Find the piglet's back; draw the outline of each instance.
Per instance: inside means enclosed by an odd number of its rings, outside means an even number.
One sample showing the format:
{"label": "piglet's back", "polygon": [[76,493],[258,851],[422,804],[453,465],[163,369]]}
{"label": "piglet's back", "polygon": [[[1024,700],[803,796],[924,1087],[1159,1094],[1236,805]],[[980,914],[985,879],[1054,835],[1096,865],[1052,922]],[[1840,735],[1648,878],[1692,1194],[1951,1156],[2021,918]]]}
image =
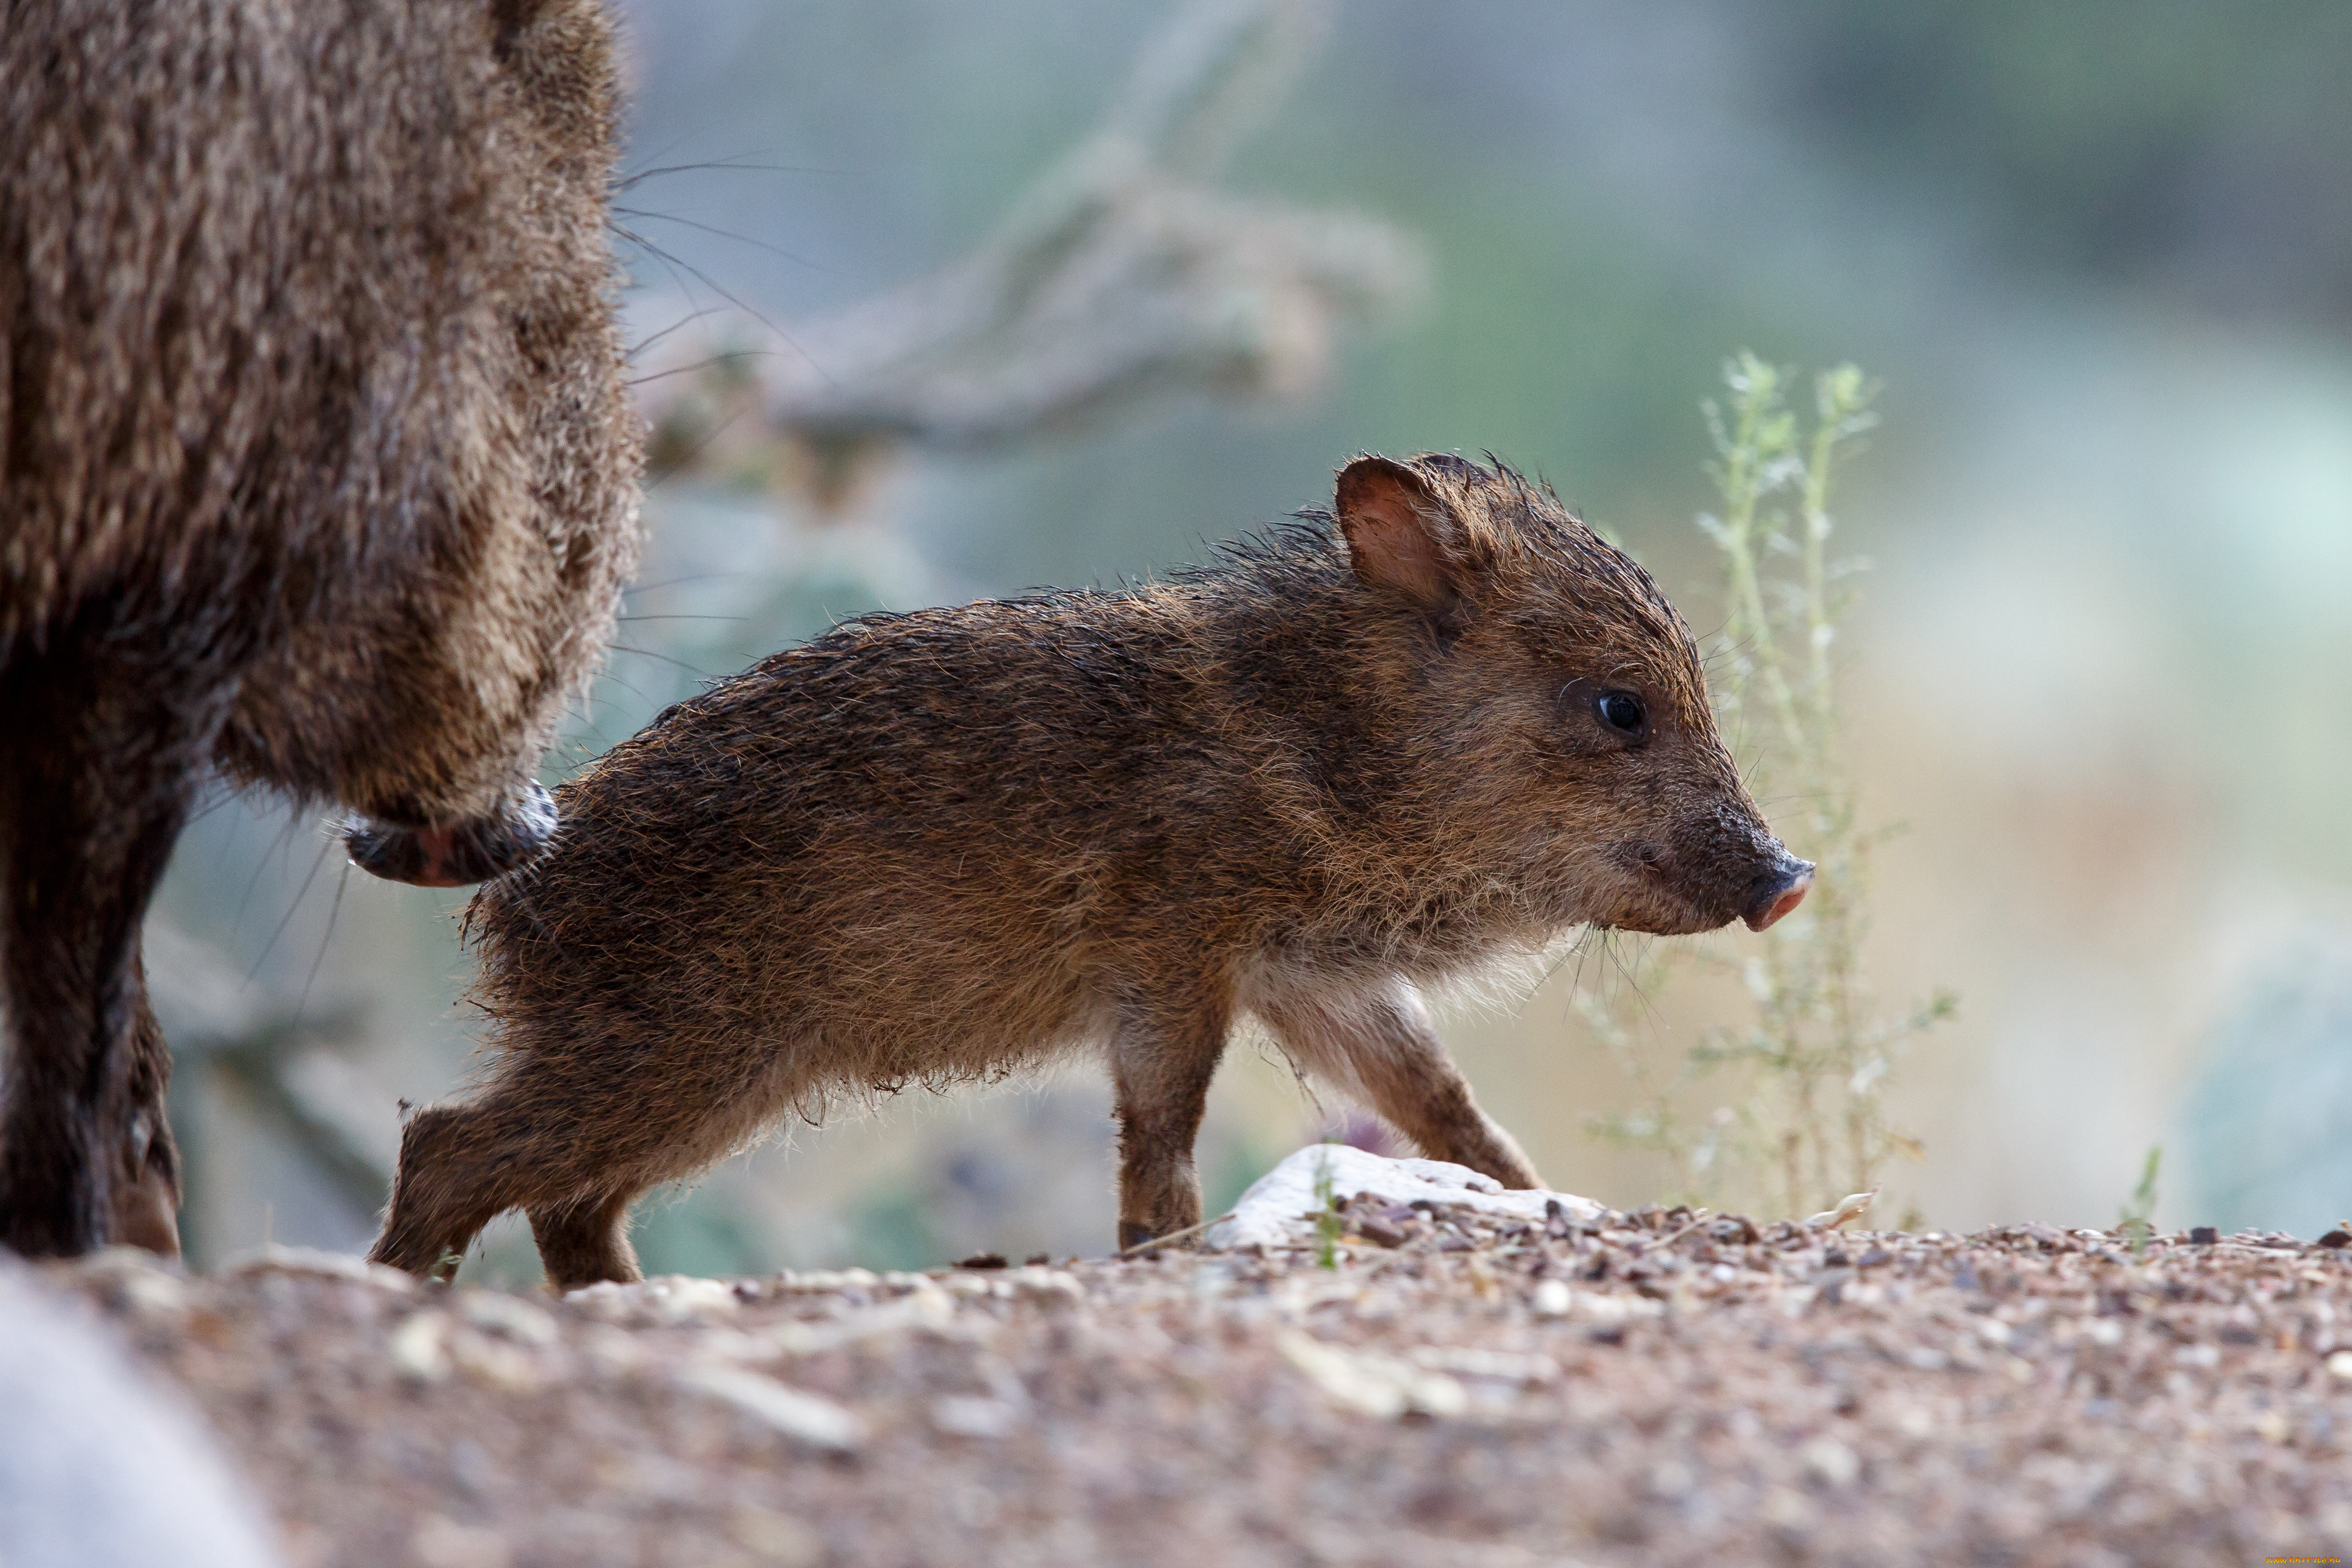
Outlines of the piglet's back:
{"label": "piglet's back", "polygon": [[1008,961],[1056,971],[1075,997],[1092,942],[1118,942],[1123,922],[1229,857],[1265,802],[1255,798],[1249,754],[1264,747],[1263,722],[1236,730],[1227,650],[1230,586],[1201,581],[962,606],[856,621],[677,705],[556,792],[563,826],[548,854],[525,872],[484,887],[468,919],[483,961],[482,1001],[497,1016],[578,1008],[600,988],[642,1005],[645,991],[625,977],[647,961],[662,969],[661,988],[746,1023],[774,1016],[784,987],[800,1011],[817,1002],[837,1018],[916,1004],[899,982],[919,975],[938,997],[999,982]]}

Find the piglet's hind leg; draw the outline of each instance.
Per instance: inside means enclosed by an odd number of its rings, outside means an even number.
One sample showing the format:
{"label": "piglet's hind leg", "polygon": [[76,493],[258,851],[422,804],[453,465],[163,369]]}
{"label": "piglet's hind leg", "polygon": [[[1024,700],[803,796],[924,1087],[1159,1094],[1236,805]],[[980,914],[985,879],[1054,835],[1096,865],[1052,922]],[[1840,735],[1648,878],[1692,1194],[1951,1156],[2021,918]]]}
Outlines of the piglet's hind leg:
{"label": "piglet's hind leg", "polygon": [[1223,1052],[1229,1018],[1222,1009],[1202,1009],[1191,1012],[1130,1018],[1121,1028],[1112,1048],[1116,1115],[1120,1127],[1119,1243],[1122,1249],[1191,1228],[1200,1223],[1202,1201],[1194,1165],[1194,1145],[1203,1115],[1208,1089]]}
{"label": "piglet's hind leg", "polygon": [[417,1112],[404,1128],[401,1154],[384,1227],[370,1254],[370,1260],[426,1278],[449,1278],[484,1226],[503,1210],[520,1205],[499,1192],[500,1162],[497,1120],[487,1109],[468,1106],[435,1106]]}
{"label": "piglet's hind leg", "polygon": [[528,1215],[550,1286],[561,1291],[602,1281],[631,1282],[642,1278],[638,1261],[627,1237],[627,1216],[635,1193],[618,1193],[568,1205],[532,1208]]}

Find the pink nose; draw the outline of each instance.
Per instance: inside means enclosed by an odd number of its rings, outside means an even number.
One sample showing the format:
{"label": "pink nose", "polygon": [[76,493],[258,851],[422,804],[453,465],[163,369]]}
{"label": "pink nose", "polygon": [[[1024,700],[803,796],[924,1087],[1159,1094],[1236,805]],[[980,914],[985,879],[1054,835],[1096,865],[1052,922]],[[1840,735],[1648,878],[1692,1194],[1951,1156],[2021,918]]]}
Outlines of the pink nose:
{"label": "pink nose", "polygon": [[1809,868],[1790,881],[1761,911],[1746,915],[1746,922],[1752,931],[1763,931],[1788,915],[1801,904],[1812,880],[1812,871]]}

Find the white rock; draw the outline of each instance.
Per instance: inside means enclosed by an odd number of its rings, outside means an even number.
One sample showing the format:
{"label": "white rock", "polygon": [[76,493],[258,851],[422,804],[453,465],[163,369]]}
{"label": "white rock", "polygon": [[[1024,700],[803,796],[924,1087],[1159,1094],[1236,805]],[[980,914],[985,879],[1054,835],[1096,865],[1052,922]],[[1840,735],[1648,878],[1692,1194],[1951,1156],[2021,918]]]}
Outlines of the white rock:
{"label": "white rock", "polygon": [[866,1423],[853,1412],[829,1399],[800,1390],[757,1373],[717,1364],[692,1364],[677,1375],[680,1385],[729,1404],[785,1436],[814,1448],[835,1451],[853,1451],[866,1440]]}
{"label": "white rock", "polygon": [[1606,1212],[1605,1207],[1589,1198],[1539,1190],[1504,1190],[1496,1180],[1460,1165],[1416,1158],[1391,1159],[1343,1145],[1318,1143],[1292,1153],[1248,1188],[1231,1213],[1209,1228],[1204,1240],[1212,1248],[1230,1249],[1251,1245],[1283,1246],[1312,1239],[1312,1214],[1321,1206],[1317,1195],[1318,1181],[1328,1171],[1330,1195],[1341,1202],[1365,1193],[1398,1205],[1420,1200],[1468,1207],[1516,1218],[1540,1222],[1547,1215],[1547,1201],[1558,1201],[1575,1224],[1596,1225]]}
{"label": "white rock", "polygon": [[1538,1283],[1531,1296],[1530,1303],[1532,1311],[1539,1317],[1562,1317],[1569,1313],[1573,1304],[1574,1293],[1566,1281],[1556,1279],[1546,1279]]}

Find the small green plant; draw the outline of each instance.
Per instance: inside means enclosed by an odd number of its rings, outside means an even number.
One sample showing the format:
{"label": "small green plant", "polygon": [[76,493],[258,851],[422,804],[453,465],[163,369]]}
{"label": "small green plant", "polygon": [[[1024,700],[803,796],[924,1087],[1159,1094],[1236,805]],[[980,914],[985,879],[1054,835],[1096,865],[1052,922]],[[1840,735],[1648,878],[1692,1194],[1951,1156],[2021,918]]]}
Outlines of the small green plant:
{"label": "small green plant", "polygon": [[[1717,455],[1710,468],[1724,510],[1697,519],[1723,563],[1728,615],[1711,658],[1710,686],[1720,728],[1734,746],[1757,757],[1747,781],[1790,846],[1819,867],[1807,902],[1736,960],[1719,944],[1663,951],[1634,965],[1627,978],[1645,997],[1678,959],[1737,967],[1755,1009],[1751,1022],[1713,1030],[1684,1052],[1672,1073],[1658,1072],[1607,997],[1585,990],[1576,1005],[1635,1082],[1639,1107],[1596,1121],[1601,1135],[1672,1158],[1687,1197],[1799,1215],[1831,1206],[1843,1194],[1877,1190],[1891,1157],[1920,1157],[1918,1143],[1887,1119],[1884,1098],[1891,1069],[1913,1038],[1954,1013],[1955,998],[1941,991],[1896,1019],[1874,1017],[1858,960],[1868,929],[1867,866],[1876,838],[1860,827],[1854,788],[1842,763],[1832,646],[1860,561],[1831,554],[1832,477],[1875,420],[1870,407],[1877,388],[1851,364],[1815,376],[1810,425],[1790,405],[1788,374],[1745,352],[1725,367],[1728,405],[1705,405]],[[1703,1082],[1735,1090],[1694,1127],[1678,1110]]]}
{"label": "small green plant", "polygon": [[1326,1140],[1324,1147],[1318,1155],[1313,1192],[1316,1199],[1315,1224],[1318,1240],[1318,1263],[1324,1269],[1336,1270],[1338,1266],[1338,1245],[1344,1228],[1336,1194],[1336,1179],[1329,1154],[1329,1141]]}
{"label": "small green plant", "polygon": [[2129,1241],[2135,1257],[2144,1252],[2154,1234],[2152,1217],[2158,1199],[2158,1184],[2162,1149],[2160,1145],[2151,1146],[2146,1157],[2141,1177],[2129,1200],[2119,1211],[2118,1229]]}

